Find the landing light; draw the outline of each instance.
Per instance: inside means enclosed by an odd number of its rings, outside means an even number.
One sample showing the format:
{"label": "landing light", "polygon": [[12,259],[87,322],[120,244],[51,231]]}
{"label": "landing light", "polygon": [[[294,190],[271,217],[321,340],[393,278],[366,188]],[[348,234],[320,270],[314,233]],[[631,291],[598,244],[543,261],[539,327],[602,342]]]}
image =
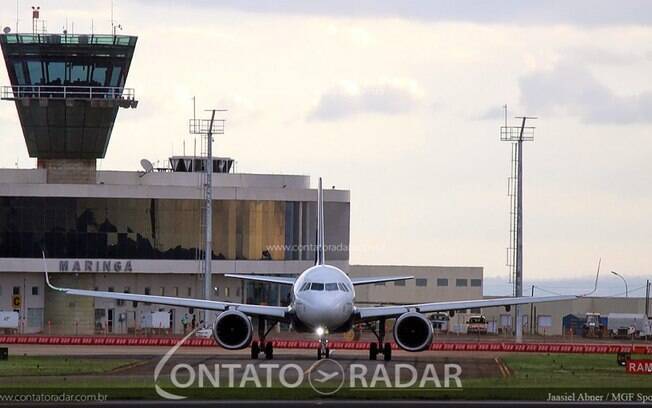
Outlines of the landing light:
{"label": "landing light", "polygon": [[316,330],[316,334],[321,337],[324,333],[324,329],[322,327],[318,327]]}

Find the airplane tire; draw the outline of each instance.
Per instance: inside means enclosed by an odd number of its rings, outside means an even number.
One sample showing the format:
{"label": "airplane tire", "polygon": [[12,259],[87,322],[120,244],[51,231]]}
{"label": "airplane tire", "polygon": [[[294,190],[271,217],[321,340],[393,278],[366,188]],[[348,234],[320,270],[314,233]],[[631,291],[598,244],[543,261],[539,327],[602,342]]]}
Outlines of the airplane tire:
{"label": "airplane tire", "polygon": [[254,359],[258,359],[258,358],[260,351],[259,343],[257,341],[253,341],[251,345],[251,358]]}
{"label": "airplane tire", "polygon": [[377,343],[373,342],[370,344],[369,355],[370,360],[376,360],[378,352],[378,347]]}
{"label": "airplane tire", "polygon": [[272,360],[273,358],[273,343],[271,342],[267,342],[265,346],[265,356],[267,360]]}
{"label": "airplane tire", "polygon": [[326,348],[325,353],[325,358],[328,359],[330,355],[330,349],[328,348]]}
{"label": "airplane tire", "polygon": [[386,343],[385,342],[383,351],[384,361],[391,361],[392,351],[392,349],[390,343]]}
{"label": "airplane tire", "polygon": [[317,360],[321,360],[322,358],[322,351],[320,347],[317,350]]}

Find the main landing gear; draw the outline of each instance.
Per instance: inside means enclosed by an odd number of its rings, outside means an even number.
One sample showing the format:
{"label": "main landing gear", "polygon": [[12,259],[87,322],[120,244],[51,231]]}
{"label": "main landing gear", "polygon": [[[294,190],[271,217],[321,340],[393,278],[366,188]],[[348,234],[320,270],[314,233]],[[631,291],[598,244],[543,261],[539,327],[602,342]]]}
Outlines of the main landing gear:
{"label": "main landing gear", "polygon": [[373,327],[368,324],[368,326],[376,337],[378,341],[377,343],[374,342],[370,343],[369,354],[369,360],[376,360],[378,355],[378,354],[382,354],[384,358],[384,361],[391,361],[392,351],[391,344],[387,342],[384,343],[385,331],[385,320],[382,318],[379,322],[379,326],[377,332]]}
{"label": "main landing gear", "polygon": [[258,323],[258,336],[261,341],[252,341],[251,346],[251,359],[258,359],[261,352],[265,354],[265,359],[269,360],[273,359],[273,342],[265,342],[265,338],[278,322],[274,321],[266,331],[266,320],[262,318],[259,318]]}

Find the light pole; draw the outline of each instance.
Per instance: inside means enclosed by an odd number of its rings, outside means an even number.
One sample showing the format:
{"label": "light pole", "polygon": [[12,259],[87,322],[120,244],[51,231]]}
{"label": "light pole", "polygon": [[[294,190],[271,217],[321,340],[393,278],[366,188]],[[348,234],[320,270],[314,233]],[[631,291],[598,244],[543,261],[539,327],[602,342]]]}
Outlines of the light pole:
{"label": "light pole", "polygon": [[625,289],[626,291],[625,293],[627,298],[628,296],[628,287],[626,279],[621,275],[614,271],[611,271],[611,273],[618,277],[622,279],[625,285]]}

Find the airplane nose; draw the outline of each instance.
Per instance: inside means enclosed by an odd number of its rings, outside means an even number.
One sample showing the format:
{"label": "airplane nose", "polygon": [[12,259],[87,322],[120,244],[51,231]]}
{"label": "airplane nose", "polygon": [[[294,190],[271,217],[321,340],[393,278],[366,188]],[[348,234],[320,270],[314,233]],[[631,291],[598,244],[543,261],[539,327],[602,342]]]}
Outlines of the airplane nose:
{"label": "airplane nose", "polygon": [[303,302],[303,315],[305,322],[312,326],[324,326],[333,329],[343,324],[348,317],[347,312],[351,308],[347,308],[347,303],[345,298],[339,294],[335,293],[331,295],[315,296],[310,299]]}

